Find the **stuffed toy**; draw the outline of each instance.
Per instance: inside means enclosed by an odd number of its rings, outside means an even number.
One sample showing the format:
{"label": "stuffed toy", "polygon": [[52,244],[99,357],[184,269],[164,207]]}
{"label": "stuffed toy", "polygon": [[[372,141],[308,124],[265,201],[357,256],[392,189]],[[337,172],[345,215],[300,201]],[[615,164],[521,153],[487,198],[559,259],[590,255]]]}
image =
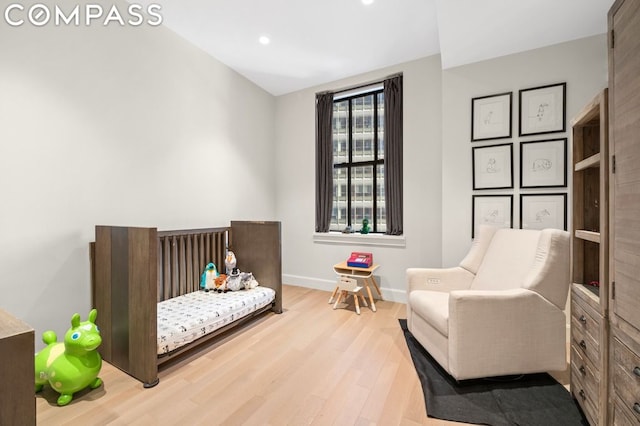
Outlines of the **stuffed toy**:
{"label": "stuffed toy", "polygon": [[208,263],[203,272],[201,276],[200,285],[201,289],[209,290],[216,289],[215,279],[220,276],[214,263]]}
{"label": "stuffed toy", "polygon": [[226,275],[231,275],[233,270],[236,266],[237,261],[234,252],[229,250],[225,259]]}
{"label": "stuffed toy", "polygon": [[60,394],[57,403],[60,407],[69,404],[73,398],[73,394],[88,387],[95,389],[101,385],[102,381],[98,376],[101,369],[102,361],[101,357],[97,350],[102,341],[98,328],[95,323],[97,315],[97,309],[91,309],[87,321],[81,322],[79,313],[75,313],[71,320],[71,328],[65,333],[64,342],[57,342],[57,337],[54,331],[44,331],[42,339],[47,346],[35,355],[35,392],[40,392],[45,384],[49,384],[52,388]]}
{"label": "stuffed toy", "polygon": [[228,291],[227,282],[227,275],[225,274],[220,274],[214,281],[215,289],[213,289],[219,293],[225,293]]}
{"label": "stuffed toy", "polygon": [[232,291],[238,291],[244,289],[244,285],[241,279],[241,276],[236,267],[235,269],[234,267],[232,275],[228,277],[227,282],[227,287]]}
{"label": "stuffed toy", "polygon": [[252,289],[258,287],[259,285],[258,281],[254,278],[252,273],[244,273],[244,272],[240,274],[240,275],[243,288],[248,289]]}

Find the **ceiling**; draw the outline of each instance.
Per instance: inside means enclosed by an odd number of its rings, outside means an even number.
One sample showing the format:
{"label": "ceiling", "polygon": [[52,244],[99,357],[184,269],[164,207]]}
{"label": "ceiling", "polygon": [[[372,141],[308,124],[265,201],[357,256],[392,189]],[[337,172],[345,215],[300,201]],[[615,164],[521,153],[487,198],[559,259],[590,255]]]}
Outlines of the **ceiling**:
{"label": "ceiling", "polygon": [[[408,61],[440,53],[444,69],[572,40],[606,32],[606,17],[613,0],[375,0],[367,6],[358,0],[156,0],[136,2],[144,5],[152,3],[161,4],[165,26],[274,95],[280,95]],[[262,36],[268,36],[271,42],[264,46],[257,41]]]}

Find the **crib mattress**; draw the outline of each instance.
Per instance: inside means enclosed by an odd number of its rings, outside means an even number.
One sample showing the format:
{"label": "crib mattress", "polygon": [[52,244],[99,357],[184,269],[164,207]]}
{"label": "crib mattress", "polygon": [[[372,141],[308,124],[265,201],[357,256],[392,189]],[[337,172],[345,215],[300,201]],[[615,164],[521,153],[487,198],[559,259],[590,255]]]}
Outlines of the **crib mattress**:
{"label": "crib mattress", "polygon": [[157,303],[157,351],[159,355],[168,353],[181,347],[201,337],[254,312],[272,303],[276,295],[274,289],[260,286],[253,289],[222,293],[198,291]]}

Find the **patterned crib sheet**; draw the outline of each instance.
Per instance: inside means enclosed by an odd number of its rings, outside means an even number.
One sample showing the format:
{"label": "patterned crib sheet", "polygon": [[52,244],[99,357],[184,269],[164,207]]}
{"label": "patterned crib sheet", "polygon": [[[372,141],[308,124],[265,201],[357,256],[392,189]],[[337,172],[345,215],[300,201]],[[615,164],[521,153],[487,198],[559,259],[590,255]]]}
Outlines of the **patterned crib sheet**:
{"label": "patterned crib sheet", "polygon": [[271,288],[259,286],[254,289],[223,293],[197,291],[157,303],[157,354],[163,354],[168,353],[251,313],[271,303],[275,298],[275,291]]}

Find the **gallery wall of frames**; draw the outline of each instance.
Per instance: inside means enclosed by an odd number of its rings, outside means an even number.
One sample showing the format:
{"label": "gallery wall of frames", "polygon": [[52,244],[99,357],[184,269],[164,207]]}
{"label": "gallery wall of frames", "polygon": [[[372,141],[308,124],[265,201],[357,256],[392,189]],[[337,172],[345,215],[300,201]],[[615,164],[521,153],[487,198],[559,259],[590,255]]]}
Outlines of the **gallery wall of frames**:
{"label": "gallery wall of frames", "polygon": [[[514,112],[514,92],[508,92],[471,98],[472,190],[472,239],[479,225],[484,223],[500,227],[528,229],[554,228],[567,230],[567,184],[568,144],[566,120],[566,83],[557,83],[522,89],[517,92],[517,111]],[[519,202],[519,216],[514,224],[514,202]],[[518,136],[514,137],[512,133],[513,119],[517,120]],[[514,177],[514,161],[518,161],[518,174]],[[514,193],[516,187],[520,188],[517,200]]]}

